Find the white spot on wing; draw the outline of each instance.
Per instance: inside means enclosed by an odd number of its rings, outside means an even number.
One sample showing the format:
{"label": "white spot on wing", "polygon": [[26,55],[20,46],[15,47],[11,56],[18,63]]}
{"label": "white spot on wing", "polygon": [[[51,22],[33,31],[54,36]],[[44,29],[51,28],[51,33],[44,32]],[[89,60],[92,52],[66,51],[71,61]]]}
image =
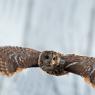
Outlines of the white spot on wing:
{"label": "white spot on wing", "polygon": [[73,62],[73,63],[66,66],[65,68],[69,68],[69,67],[74,65],[80,62]]}

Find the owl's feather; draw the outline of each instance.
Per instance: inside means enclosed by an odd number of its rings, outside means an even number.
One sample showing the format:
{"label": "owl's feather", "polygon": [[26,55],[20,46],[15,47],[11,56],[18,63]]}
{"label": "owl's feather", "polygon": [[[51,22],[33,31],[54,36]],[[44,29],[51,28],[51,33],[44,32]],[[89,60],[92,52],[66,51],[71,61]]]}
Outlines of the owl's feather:
{"label": "owl's feather", "polygon": [[94,87],[95,87],[95,58],[93,57],[82,56],[76,55],[72,54],[74,55],[71,54],[71,55],[64,56],[64,59],[66,63],[65,65],[66,65],[64,69],[69,72],[82,76],[86,81],[86,82],[90,84]]}
{"label": "owl's feather", "polygon": [[[49,74],[58,76],[66,74],[69,72],[82,76],[86,81],[86,82],[90,84],[94,87],[95,87],[95,58],[92,57],[82,56],[71,54],[67,55],[63,55],[61,54],[60,56],[60,53],[54,52],[52,52],[52,56],[50,56],[50,52],[51,54],[50,50],[47,54],[46,52],[47,52],[46,50],[45,54],[49,56],[50,61],[46,62],[45,59],[43,61],[44,55],[44,51],[42,54],[42,57],[40,57],[40,64],[39,62],[41,69],[42,67],[42,71],[43,70]],[[61,59],[59,60],[64,60],[63,62],[61,61],[62,62],[57,62],[57,60],[56,60],[53,62],[52,63],[53,56],[57,56],[57,58]]]}
{"label": "owl's feather", "polygon": [[0,47],[0,74],[3,74],[9,76],[15,73],[16,72],[23,70],[25,68],[34,67],[38,66],[38,60],[40,52],[32,49],[19,47],[11,47],[8,46],[4,47]]}
{"label": "owl's feather", "polygon": [[9,76],[26,68],[35,67],[39,67],[43,69],[41,70],[43,70],[49,74],[55,75],[57,76],[67,74],[69,72],[79,75],[85,78],[85,80],[93,86],[95,86],[95,58],[91,57],[75,55],[74,54],[66,55],[61,54],[53,51],[44,51],[42,52],[28,48],[16,47],[11,47],[7,46],[5,47],[0,47],[0,74],[6,75]]}
{"label": "owl's feather", "polygon": [[41,69],[49,74],[58,76],[67,74],[68,72],[64,70],[64,59],[62,59],[63,54],[53,51],[44,51],[40,53],[38,62],[39,66]]}

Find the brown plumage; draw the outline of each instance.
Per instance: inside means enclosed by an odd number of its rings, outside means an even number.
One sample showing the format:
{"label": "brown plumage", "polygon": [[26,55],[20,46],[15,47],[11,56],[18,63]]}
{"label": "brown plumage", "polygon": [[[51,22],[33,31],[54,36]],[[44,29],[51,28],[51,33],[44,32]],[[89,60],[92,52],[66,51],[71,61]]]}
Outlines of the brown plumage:
{"label": "brown plumage", "polygon": [[[6,75],[9,76],[13,75],[15,73],[22,71],[24,69],[32,67],[38,67],[42,68],[42,69],[50,74],[54,74],[55,73],[57,75],[59,75],[67,73],[67,71],[64,71],[63,68],[64,68],[62,64],[62,66],[60,65],[57,64],[65,63],[63,62],[65,61],[61,59],[62,54],[54,52],[55,51],[45,51],[41,52],[33,49],[28,48],[16,47],[4,46],[6,47],[0,47],[0,74]],[[52,64],[53,64],[53,63],[57,65],[56,66],[54,65],[55,66],[52,65],[52,67],[49,66]],[[60,71],[58,70],[57,72],[57,68],[59,68],[59,65],[60,67]]]}
{"label": "brown plumage", "polygon": [[[65,71],[69,72],[82,76],[84,79],[94,87],[95,85],[95,58],[91,57],[84,56],[80,56],[72,54],[68,54],[70,55],[65,55],[61,56],[61,60],[64,60],[64,65],[63,62],[58,64],[57,68],[56,68],[53,69],[52,68],[52,73],[53,71],[54,70],[55,72],[55,69],[57,70],[56,71],[58,72],[53,73],[52,74],[52,75],[56,75],[56,76],[60,75],[64,75],[64,71],[67,72]],[[53,66],[52,67],[56,66],[54,65],[56,64],[52,64]],[[47,73],[49,72],[47,71],[46,71]]]}
{"label": "brown plumage", "polygon": [[[62,59],[63,55],[63,54],[55,52],[56,51],[42,51],[44,52],[40,53],[38,63],[40,68],[43,68],[41,69],[49,74],[54,75],[59,75],[57,76],[62,75],[63,75],[67,73],[68,73],[68,72],[64,70],[64,65],[63,65],[65,62],[63,58]],[[59,66],[59,64],[60,64],[60,65]]]}
{"label": "brown plumage", "polygon": [[39,51],[27,48],[17,47],[10,47],[6,46],[8,47],[0,47],[0,74],[7,75],[8,76],[12,75],[16,72],[23,70],[24,68],[37,67],[38,65],[38,60],[40,52]]}
{"label": "brown plumage", "polygon": [[5,46],[7,47],[0,47],[0,72],[1,74],[9,76],[12,75],[17,72],[22,70],[26,68],[35,67],[40,67],[41,69],[49,74],[53,75],[57,75],[58,76],[67,74],[69,72],[79,75],[83,77],[91,84],[93,85],[91,86],[95,86],[95,58],[91,57],[75,55],[74,54],[64,55],[60,53],[58,53],[54,51],[44,51],[42,52],[28,48],[16,47],[11,47]]}
{"label": "brown plumage", "polygon": [[82,76],[86,81],[87,82],[93,86],[94,88],[95,86],[95,58],[91,57],[84,56],[74,55],[75,54],[71,55],[64,56],[64,59],[66,63],[65,66],[65,70],[76,74]]}

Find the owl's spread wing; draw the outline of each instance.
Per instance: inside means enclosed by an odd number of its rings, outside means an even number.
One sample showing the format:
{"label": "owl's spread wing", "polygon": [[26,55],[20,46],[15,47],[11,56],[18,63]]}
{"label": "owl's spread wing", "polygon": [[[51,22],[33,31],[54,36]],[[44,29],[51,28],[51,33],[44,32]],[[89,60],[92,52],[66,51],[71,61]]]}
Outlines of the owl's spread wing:
{"label": "owl's spread wing", "polygon": [[38,67],[38,60],[40,52],[32,49],[19,47],[0,47],[0,73],[5,75],[9,75],[7,76],[14,74],[16,72],[25,68],[34,67]]}
{"label": "owl's spread wing", "polygon": [[66,56],[65,59],[67,63],[67,67],[66,65],[65,70],[67,70],[67,71],[81,76],[84,77],[84,78],[86,81],[87,82],[91,84],[91,85],[95,87],[95,58],[91,57],[83,56],[73,55],[69,55],[71,56]]}

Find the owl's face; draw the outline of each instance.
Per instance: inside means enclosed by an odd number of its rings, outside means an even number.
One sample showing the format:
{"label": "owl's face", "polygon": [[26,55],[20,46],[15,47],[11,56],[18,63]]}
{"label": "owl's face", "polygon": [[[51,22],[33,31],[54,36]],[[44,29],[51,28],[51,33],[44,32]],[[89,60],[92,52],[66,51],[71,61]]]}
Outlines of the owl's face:
{"label": "owl's face", "polygon": [[62,57],[63,55],[59,53],[52,51],[44,51],[40,54],[38,63],[41,68],[45,71],[47,71],[52,70],[60,64],[64,64],[65,62],[63,58]]}

